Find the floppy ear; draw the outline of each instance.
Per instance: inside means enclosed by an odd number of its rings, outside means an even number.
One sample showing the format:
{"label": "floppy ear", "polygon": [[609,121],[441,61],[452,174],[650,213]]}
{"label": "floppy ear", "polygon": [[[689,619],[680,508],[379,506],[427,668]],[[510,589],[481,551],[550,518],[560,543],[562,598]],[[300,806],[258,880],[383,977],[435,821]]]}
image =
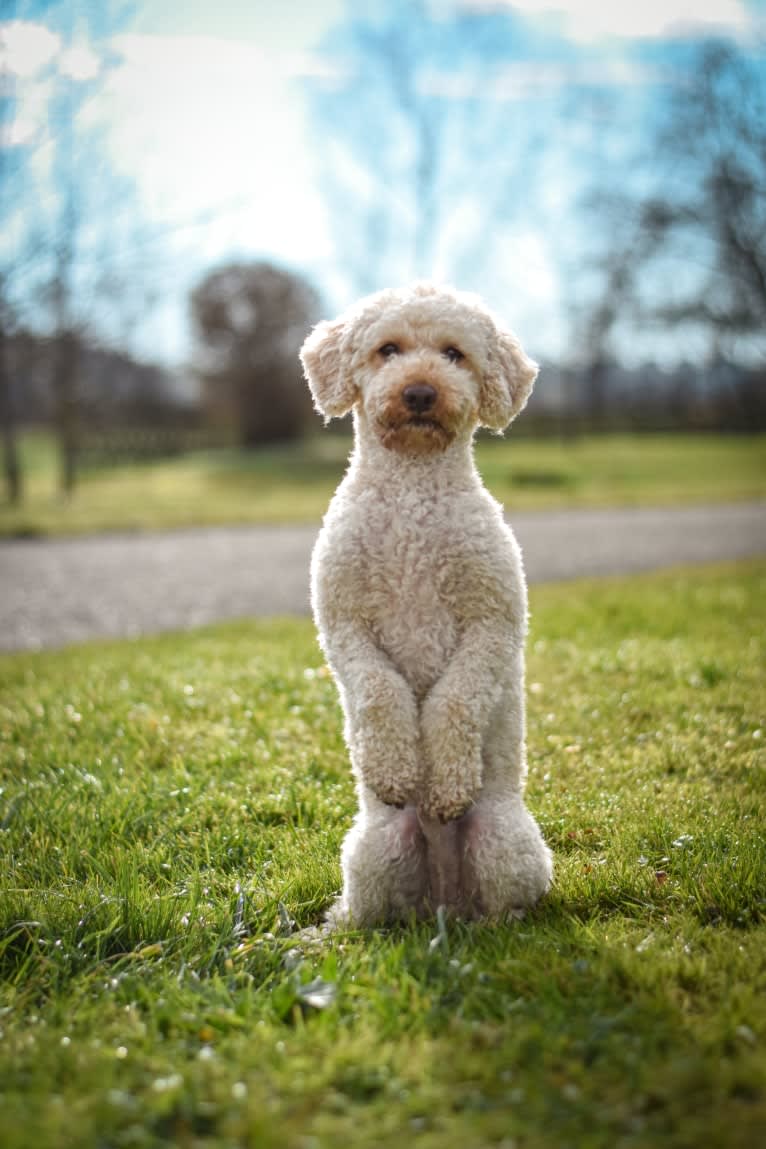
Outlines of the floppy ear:
{"label": "floppy ear", "polygon": [[343,318],[332,321],[324,321],[318,324],[306,338],[300,353],[305,375],[308,381],[316,408],[327,420],[345,415],[352,407],[357,397],[357,389],[354,383],[347,352],[344,346],[347,324]]}
{"label": "floppy ear", "polygon": [[488,367],[483,380],[480,395],[479,417],[480,423],[493,430],[502,431],[523,408],[527,401],[539,369],[537,364],[526,355],[517,339],[510,332],[499,330],[490,354]]}

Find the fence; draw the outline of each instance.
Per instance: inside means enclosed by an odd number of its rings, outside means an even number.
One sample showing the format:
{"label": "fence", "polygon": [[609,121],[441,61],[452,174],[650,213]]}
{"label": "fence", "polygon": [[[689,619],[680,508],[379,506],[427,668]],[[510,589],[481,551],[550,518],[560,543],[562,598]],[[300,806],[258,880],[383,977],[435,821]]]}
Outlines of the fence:
{"label": "fence", "polygon": [[210,428],[130,427],[131,428],[83,429],[79,437],[77,452],[79,466],[83,469],[93,469],[170,458],[196,451],[231,446],[235,441],[233,434],[227,430]]}

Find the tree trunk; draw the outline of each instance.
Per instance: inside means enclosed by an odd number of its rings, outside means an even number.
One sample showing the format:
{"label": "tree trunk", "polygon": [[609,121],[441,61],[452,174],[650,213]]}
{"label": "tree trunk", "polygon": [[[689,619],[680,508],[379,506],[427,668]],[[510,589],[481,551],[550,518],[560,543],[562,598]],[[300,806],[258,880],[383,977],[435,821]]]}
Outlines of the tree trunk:
{"label": "tree trunk", "polygon": [[62,331],[57,337],[54,348],[53,371],[53,387],[56,405],[56,420],[60,453],[59,487],[61,494],[67,497],[73,493],[76,481],[77,434],[77,392],[78,345],[76,335],[71,331]]}
{"label": "tree trunk", "polygon": [[4,334],[0,329],[0,426],[3,444],[3,467],[8,499],[11,505],[20,505],[22,498],[22,479],[10,382],[5,353],[5,343]]}
{"label": "tree trunk", "polygon": [[608,379],[608,365],[601,359],[597,358],[591,364],[587,373],[586,382],[586,406],[589,425],[589,431],[600,432],[605,429],[606,421],[606,403]]}

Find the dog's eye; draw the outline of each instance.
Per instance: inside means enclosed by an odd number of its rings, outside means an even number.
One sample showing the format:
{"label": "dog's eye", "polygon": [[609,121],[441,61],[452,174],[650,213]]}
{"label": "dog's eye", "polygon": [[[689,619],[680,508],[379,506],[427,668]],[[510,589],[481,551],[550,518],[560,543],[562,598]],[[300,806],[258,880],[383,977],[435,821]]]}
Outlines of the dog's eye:
{"label": "dog's eye", "polygon": [[453,346],[449,346],[444,349],[443,353],[446,358],[452,362],[455,363],[459,362],[465,358],[464,354],[457,348]]}
{"label": "dog's eye", "polygon": [[378,352],[384,359],[388,359],[398,354],[399,354],[399,346],[395,343],[389,342],[379,348]]}

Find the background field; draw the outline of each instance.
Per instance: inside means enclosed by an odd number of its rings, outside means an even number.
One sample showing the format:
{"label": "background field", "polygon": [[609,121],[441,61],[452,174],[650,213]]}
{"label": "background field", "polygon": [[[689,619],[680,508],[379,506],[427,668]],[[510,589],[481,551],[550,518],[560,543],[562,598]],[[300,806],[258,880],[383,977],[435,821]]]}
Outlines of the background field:
{"label": "background field", "polygon": [[354,806],[336,699],[307,621],[237,623],[192,634],[0,659],[0,1103],[5,1149],[107,1146],[377,1146],[632,1149],[755,1146],[766,1136],[766,845],[763,835],[765,563],[533,589],[528,681],[530,770],[529,800],[556,855],[555,890],[525,921],[501,925],[430,924],[316,940],[295,932],[318,922],[339,884],[338,851]]}
{"label": "background field", "polygon": [[[319,521],[344,470],[351,442],[342,435],[327,433],[292,446],[245,452],[234,449],[192,453],[175,459],[85,470],[73,498],[64,501],[55,490],[55,454],[50,437],[30,434],[24,439],[25,503],[16,509],[0,503],[0,534],[62,534],[113,529],[149,529],[223,523]],[[515,438],[512,433],[507,440],[482,439],[477,448],[477,461],[486,483],[498,499],[513,509],[573,506],[676,504],[766,497],[766,435],[608,435],[564,440]]]}

